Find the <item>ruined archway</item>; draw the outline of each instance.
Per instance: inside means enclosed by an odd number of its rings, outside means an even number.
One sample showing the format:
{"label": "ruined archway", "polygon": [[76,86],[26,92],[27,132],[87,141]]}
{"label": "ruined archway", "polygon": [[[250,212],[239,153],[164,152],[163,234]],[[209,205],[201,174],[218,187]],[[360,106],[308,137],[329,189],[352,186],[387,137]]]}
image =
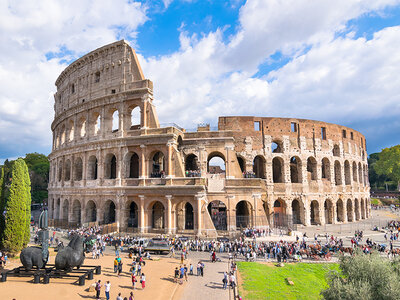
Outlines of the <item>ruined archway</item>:
{"label": "ruined archway", "polygon": [[317,180],[317,162],[315,158],[313,157],[309,157],[307,160],[307,176],[308,182]]}
{"label": "ruined archway", "polygon": [[213,174],[224,174],[225,172],[226,165],[225,164],[225,156],[218,152],[212,152],[208,157],[207,169],[208,173]]}
{"label": "ruined archway", "polygon": [[82,180],[83,170],[83,163],[81,158],[79,157],[77,157],[75,161],[74,170],[74,179],[75,181],[79,181]]}
{"label": "ruined archway", "polygon": [[301,165],[301,160],[297,157],[293,156],[290,160],[290,170],[291,182],[294,183],[300,183],[302,182]]}
{"label": "ruined archway", "polygon": [[358,180],[357,177],[357,166],[356,162],[353,162],[352,166],[353,180],[356,184]]}
{"label": "ruined archway", "polygon": [[344,164],[345,181],[345,185],[351,185],[351,175],[350,164],[348,160],[346,160]]}
{"label": "ruined archway", "polygon": [[324,203],[324,210],[325,220],[325,224],[333,224],[334,216],[334,210],[332,201],[330,199],[326,199]]}
{"label": "ruined archway", "polygon": [[283,153],[283,145],[282,141],[278,140],[274,140],[271,144],[271,152],[274,153]]}
{"label": "ruined archway", "polygon": [[344,205],[342,199],[338,199],[336,203],[336,209],[337,221],[340,222],[344,222]]}
{"label": "ruined archway", "polygon": [[311,225],[320,225],[321,223],[319,209],[319,204],[317,200],[313,200],[311,201],[310,210],[310,219]]}
{"label": "ruined archway", "polygon": [[164,155],[161,151],[157,151],[152,157],[152,166],[151,171],[152,169],[150,176],[154,178],[161,177],[165,174],[165,159]]}
{"label": "ruined archway", "polygon": [[94,180],[98,179],[98,161],[96,157],[92,155],[92,156],[89,157],[88,164],[88,171],[87,169],[88,175],[87,173],[88,178],[86,179],[90,180]]}
{"label": "ruined archway", "polygon": [[300,224],[302,223],[301,218],[303,217],[301,217],[303,209],[301,204],[300,204],[299,200],[296,199],[292,201],[292,218],[293,224]]}
{"label": "ruined archway", "polygon": [[132,201],[129,206],[129,212],[128,223],[128,227],[137,228],[138,228],[138,208],[137,204],[133,201]]}
{"label": "ruined archway", "polygon": [[253,163],[253,172],[256,178],[261,178],[265,179],[265,159],[261,156],[259,155],[255,157]]}
{"label": "ruined archway", "polygon": [[186,157],[185,162],[185,176],[188,177],[196,177],[200,176],[199,167],[198,157],[194,154],[190,154]]}
{"label": "ruined archway", "polygon": [[280,199],[277,199],[274,203],[274,208],[273,206],[274,214],[274,226],[283,226],[287,224],[286,215],[286,206],[284,200]]}
{"label": "ruined archway", "polygon": [[68,221],[69,209],[69,201],[66,199],[63,200],[62,213],[62,220],[67,221]]}
{"label": "ruined archway", "polygon": [[188,201],[185,205],[185,230],[193,230],[194,228],[194,214],[193,207]]}
{"label": "ruined archway", "polygon": [[126,177],[129,178],[139,178],[139,155],[134,152],[129,152],[126,156],[125,162],[126,168]]}
{"label": "ruined archway", "polygon": [[65,162],[65,174],[64,179],[65,181],[69,181],[71,178],[71,162],[68,158]]}
{"label": "ruined archway", "polygon": [[322,180],[326,180],[329,181],[331,180],[330,163],[329,159],[325,157],[325,158],[322,159],[321,170]]}
{"label": "ruined archway", "polygon": [[273,182],[276,183],[283,183],[284,181],[284,175],[283,170],[284,172],[283,163],[283,159],[279,157],[275,157],[272,161],[273,175]]}
{"label": "ruined archway", "polygon": [[72,208],[73,213],[70,221],[77,226],[81,225],[81,205],[80,201],[76,199],[77,200],[74,200]]}
{"label": "ruined archway", "polygon": [[164,206],[161,202],[157,201],[152,205],[152,228],[155,229],[163,229],[165,225],[164,214]]}
{"label": "ruined archway", "polygon": [[117,177],[117,160],[115,155],[111,153],[110,153],[106,155],[105,160],[105,179],[116,179]]}
{"label": "ruined archway", "polygon": [[110,224],[116,222],[116,208],[115,203],[111,200],[107,200],[104,207],[104,223],[106,224]]}
{"label": "ruined archway", "polygon": [[236,227],[239,228],[246,228],[251,226],[251,222],[252,208],[251,204],[247,201],[243,200],[237,203],[236,208]]}
{"label": "ruined archway", "polygon": [[245,173],[245,161],[243,157],[239,156],[237,156],[238,163],[242,173]]}
{"label": "ruined archway", "polygon": [[354,202],[355,215],[355,219],[357,222],[360,218],[360,208],[358,199],[355,199]]}
{"label": "ruined archway", "polygon": [[363,199],[361,199],[361,218],[364,219],[366,218],[365,205],[365,200]]}
{"label": "ruined archway", "polygon": [[342,180],[341,167],[340,162],[336,160],[334,164],[335,181],[335,184],[338,185],[342,185]]}
{"label": "ruined archway", "polygon": [[97,218],[97,210],[96,205],[93,200],[89,200],[86,205],[86,211],[85,209],[86,218],[86,222],[96,222]]}
{"label": "ruined archway", "polygon": [[207,209],[208,207],[208,211],[213,223],[216,230],[227,230],[227,209],[225,204],[221,201],[216,200],[209,203]]}
{"label": "ruined archway", "polygon": [[351,199],[348,199],[347,202],[346,206],[347,210],[347,218],[348,222],[352,222],[354,221],[353,218],[353,204]]}

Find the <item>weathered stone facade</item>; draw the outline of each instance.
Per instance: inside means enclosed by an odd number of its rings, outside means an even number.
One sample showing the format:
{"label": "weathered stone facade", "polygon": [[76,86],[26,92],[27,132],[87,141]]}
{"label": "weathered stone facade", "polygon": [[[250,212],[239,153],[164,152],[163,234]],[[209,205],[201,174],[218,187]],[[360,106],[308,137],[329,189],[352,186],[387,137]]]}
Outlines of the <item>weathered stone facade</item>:
{"label": "weathered stone facade", "polygon": [[[209,126],[200,126],[196,132],[188,132],[178,126],[160,127],[153,102],[153,83],[144,77],[134,50],[123,40],[93,51],[74,62],[64,70],[56,81],[55,116],[52,126],[53,136],[53,148],[50,159],[49,210],[51,219],[68,225],[95,222],[102,224],[117,222],[121,230],[145,232],[188,233],[215,235],[217,230],[234,231],[243,226],[290,226],[293,222],[306,225],[357,221],[370,216],[368,172],[365,137],[360,133],[344,126],[302,119],[247,117],[220,117],[217,131],[210,131]],[[223,158],[225,173],[213,174],[219,167],[210,168],[209,163],[213,157]]]}

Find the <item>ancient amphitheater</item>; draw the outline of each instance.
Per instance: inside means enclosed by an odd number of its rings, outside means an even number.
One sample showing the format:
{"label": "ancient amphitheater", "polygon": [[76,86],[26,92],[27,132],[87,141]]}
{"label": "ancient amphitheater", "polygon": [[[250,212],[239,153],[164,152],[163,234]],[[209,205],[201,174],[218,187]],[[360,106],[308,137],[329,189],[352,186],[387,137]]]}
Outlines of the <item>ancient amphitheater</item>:
{"label": "ancient amphitheater", "polygon": [[100,224],[115,224],[123,231],[179,233],[190,233],[214,236],[219,230],[233,232],[245,226],[256,227],[346,223],[368,218],[370,214],[368,172],[365,136],[351,128],[312,120],[262,117],[219,117],[217,130],[211,130],[207,124],[198,126],[197,130],[189,131],[176,125],[160,126],[153,101],[153,83],[144,77],[135,52],[125,41],[119,41],[93,51],[74,62],[63,71],[56,81],[57,91],[55,95],[55,117],[51,127],[53,132],[53,148],[50,157],[49,211],[52,224],[59,226],[70,226],[93,222]]}

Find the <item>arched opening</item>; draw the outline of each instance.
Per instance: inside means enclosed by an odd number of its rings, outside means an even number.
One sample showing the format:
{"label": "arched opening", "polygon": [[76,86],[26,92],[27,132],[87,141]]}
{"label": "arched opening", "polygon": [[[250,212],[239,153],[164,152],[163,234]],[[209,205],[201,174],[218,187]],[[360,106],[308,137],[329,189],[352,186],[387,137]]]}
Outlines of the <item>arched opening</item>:
{"label": "arched opening", "polygon": [[177,150],[180,152],[182,150],[183,146],[183,141],[182,136],[178,136],[177,141]]}
{"label": "arched opening", "polygon": [[331,179],[330,167],[330,163],[328,158],[323,158],[322,161],[321,167],[321,171],[322,179],[325,180],[330,181]]}
{"label": "arched opening", "polygon": [[105,164],[105,179],[116,179],[117,177],[117,162],[116,157],[115,155],[111,153],[106,155]]}
{"label": "arched opening", "polygon": [[112,132],[117,132],[119,129],[119,114],[118,110],[115,110],[112,115]]}
{"label": "arched opening", "polygon": [[60,198],[59,198],[55,201],[54,212],[54,219],[59,219],[60,215]]}
{"label": "arched opening", "polygon": [[75,181],[79,181],[82,180],[83,168],[83,163],[81,158],[79,157],[75,159],[74,174],[74,179]]}
{"label": "arched opening", "polygon": [[348,222],[352,222],[354,221],[353,218],[353,207],[352,200],[350,199],[347,200],[347,206],[346,204],[347,210],[347,218]]}
{"label": "arched opening", "polygon": [[301,206],[299,200],[296,199],[292,201],[292,216],[293,224],[301,224]]}
{"label": "arched opening", "polygon": [[208,204],[208,211],[213,223],[216,230],[227,230],[227,212],[226,205],[221,201],[215,200],[217,201],[213,201]]}
{"label": "arched opening", "polygon": [[308,182],[317,180],[317,163],[315,158],[313,157],[309,157],[307,160],[307,176]]}
{"label": "arched opening", "polygon": [[345,178],[345,184],[347,185],[351,185],[351,176],[350,165],[349,161],[346,160],[344,164]]}
{"label": "arched opening", "polygon": [[255,157],[253,163],[253,172],[256,178],[261,178],[265,179],[265,160],[261,155],[260,157],[259,155]]}
{"label": "arched opening", "polygon": [[96,122],[95,120],[94,127],[94,135],[98,135],[100,133],[101,127],[101,118],[99,114],[95,114],[94,118],[95,118]]}
{"label": "arched opening", "polygon": [[283,179],[284,177],[283,173],[284,169],[283,166],[283,162],[282,158],[278,157],[274,157],[272,161],[273,173],[273,182],[276,183],[283,183]]}
{"label": "arched opening", "polygon": [[342,185],[342,184],[341,167],[340,162],[336,160],[334,164],[335,181],[335,184],[338,185]]}
{"label": "arched opening", "polygon": [[336,204],[336,211],[337,221],[340,222],[344,222],[344,208],[343,201],[340,199],[339,198]]}
{"label": "arched opening", "polygon": [[81,224],[81,204],[79,200],[74,200],[72,210],[73,212],[71,222],[78,226]]}
{"label": "arched opening", "polygon": [[361,218],[364,219],[366,218],[365,209],[365,200],[363,199],[361,199]]}
{"label": "arched opening", "polygon": [[244,159],[240,156],[237,156],[238,163],[242,173],[244,174],[245,172],[245,163]]}
{"label": "arched opening", "polygon": [[314,200],[311,201],[310,212],[310,217],[311,225],[316,225],[321,224],[320,219],[319,209],[319,205],[318,201]]}
{"label": "arched opening", "polygon": [[287,223],[286,216],[286,207],[284,201],[281,199],[279,199],[274,202],[274,222],[273,222],[275,226],[282,226],[286,224]]}
{"label": "arched opening", "polygon": [[71,162],[68,158],[65,163],[65,175],[64,179],[65,181],[69,181],[71,178]]}
{"label": "arched opening", "polygon": [[58,181],[61,181],[62,179],[62,173],[63,173],[61,162],[58,169]]}
{"label": "arched opening", "polygon": [[290,160],[290,168],[291,182],[294,183],[300,183],[302,182],[301,173],[301,162],[299,158],[297,157],[292,157]]}
{"label": "arched opening", "polygon": [[363,181],[362,169],[361,164],[360,162],[358,165],[359,178],[358,176],[359,182],[359,184],[362,185]]}
{"label": "arched opening", "polygon": [[218,153],[211,153],[208,158],[207,171],[211,174],[224,174],[225,172],[225,158],[222,154]]}
{"label": "arched opening", "polygon": [[136,153],[132,153],[128,156],[129,158],[129,167],[128,174],[127,172],[129,178],[139,178],[139,157]]}
{"label": "arched opening", "polygon": [[325,223],[328,224],[333,224],[334,213],[333,208],[333,204],[331,200],[327,199],[324,203],[324,207]]}
{"label": "arched opening", "polygon": [[199,170],[198,159],[196,155],[192,154],[191,154],[187,156],[185,160],[185,176],[188,177],[200,177],[201,175]]}
{"label": "arched opening", "polygon": [[356,162],[353,162],[352,166],[353,180],[355,182],[357,182],[358,178],[357,180],[357,166]]}
{"label": "arched opening", "polygon": [[97,218],[97,212],[96,203],[95,205],[94,201],[90,200],[86,205],[86,211],[85,209],[86,218],[86,222],[96,222]]}
{"label": "arched opening", "polygon": [[271,152],[274,153],[283,153],[283,147],[282,142],[278,140],[274,140],[271,144]]}
{"label": "arched opening", "polygon": [[64,221],[68,221],[69,209],[69,201],[65,199],[63,202],[62,211],[62,218]]}
{"label": "arched opening", "polygon": [[140,108],[138,105],[131,110],[130,119],[130,129],[133,130],[140,129],[141,121],[141,115]]}
{"label": "arched opening", "polygon": [[150,176],[154,178],[160,177],[164,177],[165,173],[165,160],[164,155],[162,152],[158,151],[153,155],[152,162],[152,171]]}
{"label": "arched opening", "polygon": [[79,133],[80,137],[84,137],[86,134],[86,120],[83,118],[82,117],[79,121]]}
{"label": "arched opening", "polygon": [[94,180],[98,179],[98,162],[96,157],[94,156],[90,156],[88,162],[88,180]]}
{"label": "arched opening", "polygon": [[243,201],[238,202],[236,206],[236,227],[239,228],[246,228],[251,226],[251,222],[252,208],[251,204],[247,201],[241,200]]}
{"label": "arched opening", "polygon": [[194,228],[194,216],[193,207],[188,201],[185,205],[185,229],[188,230],[193,230]]}
{"label": "arched opening", "polygon": [[333,156],[335,156],[339,157],[340,155],[340,149],[339,145],[335,144],[332,151]]}
{"label": "arched opening", "polygon": [[355,209],[355,218],[357,222],[360,218],[360,209],[358,199],[355,199],[354,205]]}
{"label": "arched opening", "polygon": [[61,144],[64,144],[65,143],[66,133],[65,125],[63,125],[61,131]]}
{"label": "arched opening", "polygon": [[133,201],[132,201],[129,206],[129,214],[128,223],[128,227],[137,228],[138,228],[138,208],[137,204]]}
{"label": "arched opening", "polygon": [[104,219],[104,223],[106,224],[110,224],[115,222],[116,220],[116,207],[114,202],[110,200],[105,203]]}
{"label": "arched opening", "polygon": [[74,139],[74,122],[71,120],[69,123],[69,141],[73,141]]}
{"label": "arched opening", "polygon": [[156,201],[152,206],[152,228],[155,229],[160,229],[164,228],[164,207],[162,203],[158,201]]}

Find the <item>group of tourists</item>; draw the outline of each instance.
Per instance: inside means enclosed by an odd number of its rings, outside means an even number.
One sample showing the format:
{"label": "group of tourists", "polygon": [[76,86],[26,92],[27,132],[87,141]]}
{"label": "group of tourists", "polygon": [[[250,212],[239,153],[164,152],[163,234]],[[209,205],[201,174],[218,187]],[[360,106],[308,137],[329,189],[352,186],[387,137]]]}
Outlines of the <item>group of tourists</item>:
{"label": "group of tourists", "polygon": [[185,172],[185,176],[188,177],[201,177],[201,171],[199,170],[186,170]]}
{"label": "group of tourists", "polygon": [[4,268],[6,266],[8,259],[8,257],[6,253],[1,251],[0,249],[0,270]]}
{"label": "group of tourists", "polygon": [[165,178],[165,173],[163,170],[159,172],[152,172],[150,175],[151,178]]}
{"label": "group of tourists", "polygon": [[[110,295],[111,285],[110,281],[106,281],[106,283],[104,283],[104,291],[106,299],[107,300],[111,299],[110,298]],[[101,282],[101,280],[98,280],[95,285],[96,297],[96,299],[100,299],[101,290],[103,286]],[[118,295],[116,298],[116,300],[134,300],[134,297],[133,292],[130,292],[130,295],[127,297],[122,298],[121,293],[118,293]]]}
{"label": "group of tourists", "polygon": [[252,171],[245,171],[247,172],[243,172],[243,178],[256,178],[256,174]]}

